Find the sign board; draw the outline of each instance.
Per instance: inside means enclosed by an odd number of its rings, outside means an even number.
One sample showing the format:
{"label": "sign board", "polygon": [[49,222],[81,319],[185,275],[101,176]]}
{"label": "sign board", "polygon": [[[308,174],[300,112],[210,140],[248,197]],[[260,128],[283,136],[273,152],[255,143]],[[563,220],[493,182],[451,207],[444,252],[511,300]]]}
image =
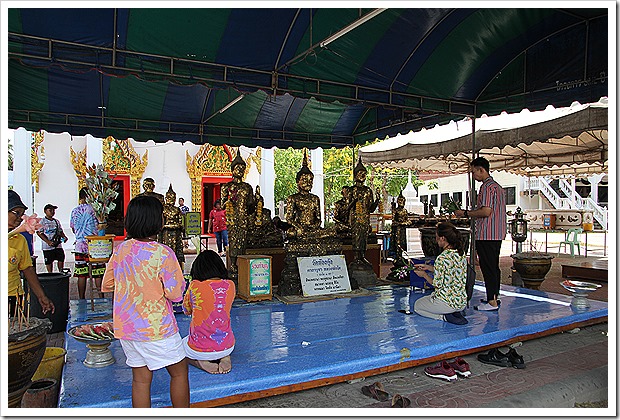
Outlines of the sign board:
{"label": "sign board", "polygon": [[351,287],[344,255],[332,255],[328,256],[306,257],[298,257],[297,261],[300,275],[303,294],[305,296],[313,296],[347,292],[351,292]]}
{"label": "sign board", "polygon": [[372,230],[373,233],[377,233],[379,229],[380,218],[379,214],[370,214],[370,223]]}
{"label": "sign board", "polygon": [[246,300],[251,301],[268,299],[272,299],[271,280],[271,272],[272,268],[271,261],[271,256],[261,255],[241,255],[237,257],[237,262],[239,271],[238,282],[238,295]]}
{"label": "sign board", "polygon": [[84,237],[87,239],[88,247],[89,261],[94,262],[108,262],[111,255],[113,251],[113,242],[115,235],[110,234],[101,236],[95,235],[88,235]]}
{"label": "sign board", "polygon": [[185,237],[190,237],[202,234],[201,233],[201,212],[189,212],[184,215]]}

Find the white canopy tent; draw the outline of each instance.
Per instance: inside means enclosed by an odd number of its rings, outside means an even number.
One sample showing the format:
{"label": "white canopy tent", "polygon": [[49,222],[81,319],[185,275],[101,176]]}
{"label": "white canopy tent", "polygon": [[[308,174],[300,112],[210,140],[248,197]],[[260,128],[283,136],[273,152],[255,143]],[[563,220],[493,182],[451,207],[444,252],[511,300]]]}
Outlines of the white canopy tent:
{"label": "white canopy tent", "polygon": [[[502,170],[526,176],[569,175],[582,175],[608,172],[608,101],[605,96],[597,102],[583,105],[576,102],[569,107],[561,108],[548,107],[542,111],[529,112],[526,108],[519,113],[490,116],[484,115],[473,122],[468,118],[432,128],[397,136],[362,148],[360,152],[363,162],[375,166],[397,167],[411,169],[423,173],[467,173],[473,150],[490,161],[492,170]],[[472,126],[476,127],[472,136]]]}

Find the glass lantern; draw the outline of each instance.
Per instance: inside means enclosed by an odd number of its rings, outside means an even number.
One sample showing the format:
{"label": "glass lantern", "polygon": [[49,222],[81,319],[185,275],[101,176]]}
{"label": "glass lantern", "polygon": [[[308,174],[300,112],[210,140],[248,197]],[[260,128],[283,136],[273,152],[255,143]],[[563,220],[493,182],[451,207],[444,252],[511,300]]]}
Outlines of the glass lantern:
{"label": "glass lantern", "polygon": [[511,236],[513,241],[517,242],[517,248],[520,248],[520,244],[527,239],[527,220],[524,219],[524,214],[519,206],[516,211],[514,219],[511,222]]}

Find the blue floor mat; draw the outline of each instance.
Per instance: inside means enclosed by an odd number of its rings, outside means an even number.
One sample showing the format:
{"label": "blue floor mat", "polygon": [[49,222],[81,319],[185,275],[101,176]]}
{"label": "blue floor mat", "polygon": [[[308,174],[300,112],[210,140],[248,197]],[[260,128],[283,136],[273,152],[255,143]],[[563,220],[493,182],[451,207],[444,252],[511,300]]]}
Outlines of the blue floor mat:
{"label": "blue floor mat", "polygon": [[[572,297],[502,285],[501,308],[498,312],[481,312],[466,308],[467,325],[457,325],[422,317],[416,314],[408,315],[398,312],[401,308],[413,310],[414,301],[429,292],[411,291],[407,286],[379,286],[372,288],[374,295],[286,305],[276,300],[252,303],[236,300],[231,313],[233,331],[236,337],[235,351],[231,354],[233,367],[229,374],[213,375],[189,365],[191,402],[195,403],[321,379],[343,376],[454,352],[464,352],[510,339],[607,316],[608,308],[607,302],[591,301],[588,310],[577,310],[570,305]],[[82,365],[87,351],[86,345],[66,335],[67,357],[59,403],[59,407],[131,407],[131,370],[125,363],[125,356],[118,341],[114,341],[110,347],[116,360],[115,364],[97,370]],[[169,377],[165,369],[154,372],[152,391],[152,407],[170,406]],[[176,315],[182,337],[188,334],[189,318],[184,315]],[[484,287],[477,283],[472,301],[473,305],[484,297]],[[102,319],[110,305],[100,303],[93,315]],[[68,328],[83,322],[71,320]]]}

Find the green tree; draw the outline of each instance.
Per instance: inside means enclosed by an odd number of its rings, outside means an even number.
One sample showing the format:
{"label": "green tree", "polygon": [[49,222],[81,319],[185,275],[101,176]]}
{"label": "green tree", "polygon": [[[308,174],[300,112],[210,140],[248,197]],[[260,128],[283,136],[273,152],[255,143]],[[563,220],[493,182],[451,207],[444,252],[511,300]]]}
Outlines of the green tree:
{"label": "green tree", "polygon": [[274,154],[274,167],[275,175],[274,196],[276,207],[280,201],[285,201],[287,197],[297,192],[297,187],[295,178],[297,173],[301,167],[303,156],[303,151],[290,148],[286,149],[275,149]]}

